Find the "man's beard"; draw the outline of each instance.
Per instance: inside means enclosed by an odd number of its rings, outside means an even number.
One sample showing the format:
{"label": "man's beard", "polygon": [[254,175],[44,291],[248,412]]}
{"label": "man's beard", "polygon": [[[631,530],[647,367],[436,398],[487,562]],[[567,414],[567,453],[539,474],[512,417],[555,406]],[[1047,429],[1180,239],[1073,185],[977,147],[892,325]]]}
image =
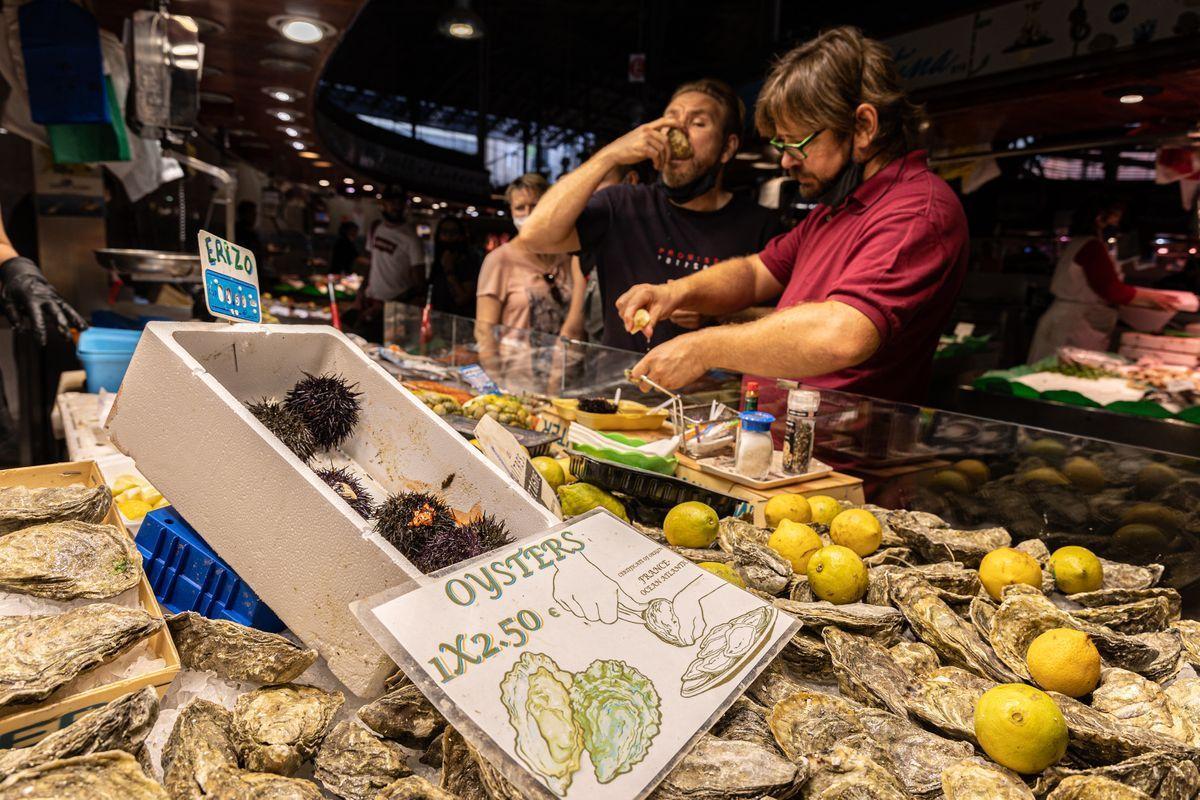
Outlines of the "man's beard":
{"label": "man's beard", "polygon": [[791,172],[791,177],[797,180],[798,191],[801,197],[807,201],[813,200],[824,194],[828,189],[833,180],[825,181],[808,174],[802,176],[807,179],[806,182],[800,182],[801,173],[795,170]]}
{"label": "man's beard", "polygon": [[713,168],[716,163],[715,161],[703,164],[697,163],[694,158],[682,161],[668,161],[661,173],[663,182],[667,186],[673,188],[683,186],[695,180]]}

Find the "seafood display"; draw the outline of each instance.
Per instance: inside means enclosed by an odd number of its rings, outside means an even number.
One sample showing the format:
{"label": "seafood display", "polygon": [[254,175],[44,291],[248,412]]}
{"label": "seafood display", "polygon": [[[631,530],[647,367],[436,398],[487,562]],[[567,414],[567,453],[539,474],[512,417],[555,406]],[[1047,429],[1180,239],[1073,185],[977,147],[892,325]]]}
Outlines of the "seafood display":
{"label": "seafood display", "polygon": [[21,529],[51,522],[70,521],[97,523],[103,520],[112,504],[112,494],[107,486],[86,487],[72,486],[45,488],[32,488],[17,486],[0,488],[0,535],[8,534]]}
{"label": "seafood display", "polygon": [[130,538],[116,526],[73,521],[63,521],[32,526],[0,538],[0,590],[60,600],[80,598],[102,599],[112,597],[136,586],[141,576],[141,555]]}
{"label": "seafood display", "polygon": [[168,617],[166,621],[183,663],[189,669],[210,670],[227,679],[268,684],[288,683],[296,678],[315,662],[318,654],[313,650],[303,648],[282,636],[261,631],[224,620],[210,620],[194,612],[184,612]]}

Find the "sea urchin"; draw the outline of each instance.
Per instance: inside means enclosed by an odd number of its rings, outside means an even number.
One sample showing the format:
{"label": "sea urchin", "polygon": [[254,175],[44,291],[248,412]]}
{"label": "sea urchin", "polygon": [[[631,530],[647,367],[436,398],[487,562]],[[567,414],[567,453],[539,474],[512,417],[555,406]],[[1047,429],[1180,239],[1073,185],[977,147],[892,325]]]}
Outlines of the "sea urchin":
{"label": "sea urchin", "polygon": [[336,468],[331,465],[329,467],[315,470],[316,474],[340,496],[344,499],[351,508],[365,519],[370,519],[374,512],[374,501],[363,485],[361,480],[346,467]]}
{"label": "sea urchin", "polygon": [[357,384],[351,385],[341,376],[329,373],[317,376],[304,372],[305,377],[296,383],[286,396],[284,403],[285,407],[299,416],[309,428],[318,446],[323,449],[330,449],[341,445],[352,432],[359,420],[361,408],[360,393],[355,391]]}
{"label": "sea urchin", "polygon": [[249,411],[273,434],[303,461],[307,463],[317,451],[317,443],[310,430],[301,418],[286,407],[274,400],[265,398],[260,401],[248,404]]}
{"label": "sea urchin", "polygon": [[436,495],[419,492],[403,492],[389,496],[375,510],[375,531],[411,561],[416,562],[429,541],[453,534],[458,525],[450,508]]}
{"label": "sea urchin", "polygon": [[578,399],[578,410],[588,413],[605,414],[610,414],[617,413],[618,409],[617,404],[608,398],[600,397],[586,397]]}
{"label": "sea urchin", "polygon": [[478,552],[472,553],[470,557],[484,553],[513,542],[505,523],[490,515],[483,514],[460,527],[470,531],[478,542]]}

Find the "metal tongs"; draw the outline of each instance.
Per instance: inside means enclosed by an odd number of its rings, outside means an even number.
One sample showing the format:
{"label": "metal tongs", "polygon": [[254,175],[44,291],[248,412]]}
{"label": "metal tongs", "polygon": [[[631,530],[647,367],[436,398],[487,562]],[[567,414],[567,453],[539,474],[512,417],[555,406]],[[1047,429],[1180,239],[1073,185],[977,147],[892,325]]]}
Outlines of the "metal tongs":
{"label": "metal tongs", "polygon": [[647,377],[633,378],[631,369],[625,369],[624,374],[625,378],[636,385],[642,383],[648,384],[652,388],[658,392],[666,395],[667,399],[647,412],[649,414],[659,411],[668,405],[677,401],[682,405],[682,398],[674,393],[666,389]]}

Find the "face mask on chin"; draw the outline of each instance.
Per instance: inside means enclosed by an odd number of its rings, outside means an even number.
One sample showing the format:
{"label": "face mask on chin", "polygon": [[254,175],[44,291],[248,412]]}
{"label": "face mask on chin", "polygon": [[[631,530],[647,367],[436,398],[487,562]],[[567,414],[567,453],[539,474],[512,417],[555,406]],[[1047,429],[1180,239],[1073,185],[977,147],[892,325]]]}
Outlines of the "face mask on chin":
{"label": "face mask on chin", "polygon": [[663,188],[669,200],[677,204],[684,204],[706,193],[716,187],[724,165],[719,159],[710,169],[691,181],[681,185],[672,187],[665,183],[662,173],[659,174],[657,181]]}
{"label": "face mask on chin", "polygon": [[529,217],[523,217],[519,218],[515,217],[512,217],[512,222],[515,228],[519,231],[525,223]]}
{"label": "face mask on chin", "polygon": [[864,170],[865,165],[854,162],[852,154],[838,174],[822,193],[815,199],[819,202],[836,210],[863,182]]}

